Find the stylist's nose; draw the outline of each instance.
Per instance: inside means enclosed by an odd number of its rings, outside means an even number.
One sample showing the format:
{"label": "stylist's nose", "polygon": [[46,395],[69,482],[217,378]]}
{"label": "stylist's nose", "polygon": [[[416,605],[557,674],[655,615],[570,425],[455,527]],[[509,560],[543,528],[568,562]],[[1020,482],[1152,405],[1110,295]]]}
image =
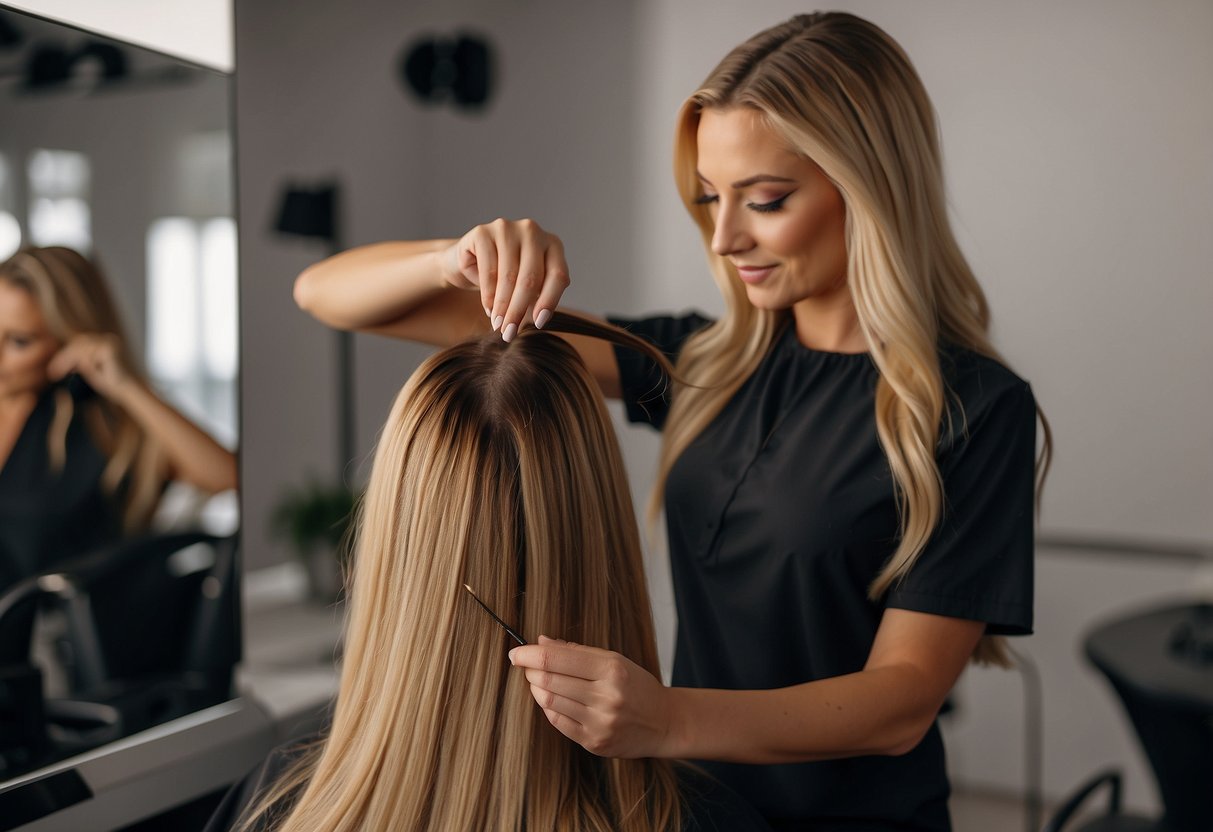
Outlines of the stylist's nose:
{"label": "stylist's nose", "polygon": [[715,213],[715,224],[711,244],[712,251],[718,255],[725,256],[745,251],[752,247],[753,243],[744,229],[732,206],[720,204]]}

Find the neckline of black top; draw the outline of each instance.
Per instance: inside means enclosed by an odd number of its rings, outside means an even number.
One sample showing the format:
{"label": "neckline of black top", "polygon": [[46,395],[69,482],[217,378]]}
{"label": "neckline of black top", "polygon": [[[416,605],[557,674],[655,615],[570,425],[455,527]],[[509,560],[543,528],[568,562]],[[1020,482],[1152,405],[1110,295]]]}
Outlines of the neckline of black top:
{"label": "neckline of black top", "polygon": [[794,321],[789,320],[784,326],[777,338],[777,344],[792,354],[827,361],[866,364],[870,366],[875,366],[871,361],[871,354],[867,351],[853,353],[830,351],[806,346],[799,339]]}

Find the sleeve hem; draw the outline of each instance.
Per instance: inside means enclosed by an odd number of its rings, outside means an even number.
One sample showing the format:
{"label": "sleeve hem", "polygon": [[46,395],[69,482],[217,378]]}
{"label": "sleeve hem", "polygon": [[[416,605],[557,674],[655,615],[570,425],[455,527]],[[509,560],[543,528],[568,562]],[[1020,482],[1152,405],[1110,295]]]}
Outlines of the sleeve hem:
{"label": "sleeve hem", "polygon": [[984,622],[987,626],[987,635],[1032,635],[1032,605],[988,599],[959,598],[912,591],[894,591],[884,606],[913,611]]}

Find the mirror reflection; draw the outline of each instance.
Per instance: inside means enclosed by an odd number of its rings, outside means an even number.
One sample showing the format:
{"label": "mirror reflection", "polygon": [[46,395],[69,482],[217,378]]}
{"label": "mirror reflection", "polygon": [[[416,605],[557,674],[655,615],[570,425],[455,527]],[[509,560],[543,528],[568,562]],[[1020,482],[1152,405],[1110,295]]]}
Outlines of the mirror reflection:
{"label": "mirror reflection", "polygon": [[228,77],[154,53],[18,13],[0,10],[0,60],[7,69],[0,77],[0,364],[0,781],[228,698],[239,639],[235,583],[237,384],[236,236],[232,208]]}

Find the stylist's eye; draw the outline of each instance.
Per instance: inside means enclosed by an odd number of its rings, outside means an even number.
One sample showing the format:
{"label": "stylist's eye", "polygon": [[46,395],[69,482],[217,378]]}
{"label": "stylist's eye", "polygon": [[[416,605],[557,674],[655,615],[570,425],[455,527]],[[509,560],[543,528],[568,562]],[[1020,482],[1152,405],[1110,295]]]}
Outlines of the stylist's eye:
{"label": "stylist's eye", "polygon": [[790,194],[787,194],[775,200],[764,203],[748,203],[748,207],[752,210],[757,212],[764,213],[775,212],[780,210]]}
{"label": "stylist's eye", "polygon": [[699,205],[705,205],[714,203],[718,200],[718,196],[714,194],[704,194],[694,199],[694,204]]}

